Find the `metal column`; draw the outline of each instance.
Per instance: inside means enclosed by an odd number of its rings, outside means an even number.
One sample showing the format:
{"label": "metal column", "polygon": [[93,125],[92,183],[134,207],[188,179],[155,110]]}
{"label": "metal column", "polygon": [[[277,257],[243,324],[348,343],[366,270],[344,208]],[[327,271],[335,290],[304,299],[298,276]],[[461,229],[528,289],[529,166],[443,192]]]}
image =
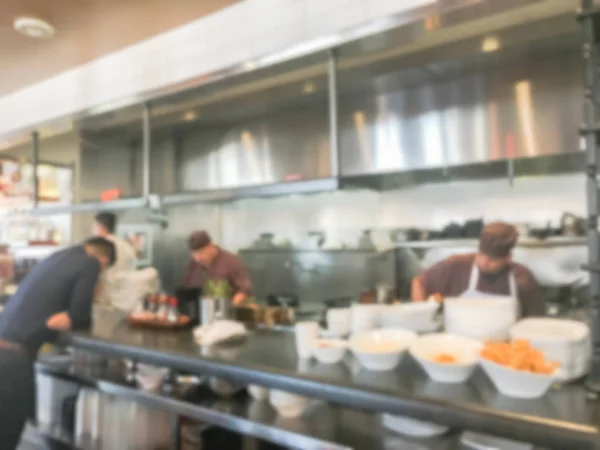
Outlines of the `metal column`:
{"label": "metal column", "polygon": [[586,269],[590,271],[590,285],[591,295],[590,322],[593,338],[592,365],[587,384],[590,389],[596,392],[600,392],[600,234],[598,230],[598,217],[600,210],[599,164],[600,160],[599,137],[599,117],[600,94],[598,83],[598,58],[599,44],[596,37],[600,31],[597,27],[600,18],[592,0],[581,0],[580,20],[583,30],[583,49],[585,80],[584,123],[581,129],[586,155],[586,180],[588,223],[588,248],[589,254]]}
{"label": "metal column", "polygon": [[145,199],[150,195],[151,155],[151,115],[150,106],[146,103],[144,103],[142,117],[143,121],[142,159],[142,166],[143,170],[142,175],[142,195]]}
{"label": "metal column", "polygon": [[32,134],[32,151],[31,162],[32,166],[33,188],[33,207],[37,209],[39,202],[39,178],[38,174],[39,156],[39,134],[36,130]]}
{"label": "metal column", "polygon": [[331,49],[329,53],[328,66],[329,121],[330,133],[330,173],[332,177],[339,177],[339,139],[338,94],[337,71],[337,58],[335,50]]}

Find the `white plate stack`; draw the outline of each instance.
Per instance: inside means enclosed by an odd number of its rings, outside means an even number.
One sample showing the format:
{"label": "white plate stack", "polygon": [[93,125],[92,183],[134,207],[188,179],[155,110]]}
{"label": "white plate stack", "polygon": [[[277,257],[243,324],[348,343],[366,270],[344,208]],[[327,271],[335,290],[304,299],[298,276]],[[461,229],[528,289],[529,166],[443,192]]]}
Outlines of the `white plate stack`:
{"label": "white plate stack", "polygon": [[571,320],[550,318],[531,318],[520,321],[509,330],[511,339],[527,340],[534,347],[542,351],[546,359],[560,364],[556,377],[563,382],[577,379],[583,376],[588,372],[590,363],[591,343],[589,327],[583,323]]}
{"label": "white plate stack", "polygon": [[491,340],[500,341],[508,339],[510,327],[516,323],[518,314],[518,307],[516,301],[510,297],[489,299],[483,298],[449,298],[444,301],[444,320],[445,332],[483,341]]}
{"label": "white plate stack", "polygon": [[428,301],[426,302],[418,302],[406,303],[383,306],[380,315],[380,322],[382,327],[387,328],[403,328],[422,333],[435,331],[439,328],[441,324],[435,321],[435,317],[440,304],[434,301]]}

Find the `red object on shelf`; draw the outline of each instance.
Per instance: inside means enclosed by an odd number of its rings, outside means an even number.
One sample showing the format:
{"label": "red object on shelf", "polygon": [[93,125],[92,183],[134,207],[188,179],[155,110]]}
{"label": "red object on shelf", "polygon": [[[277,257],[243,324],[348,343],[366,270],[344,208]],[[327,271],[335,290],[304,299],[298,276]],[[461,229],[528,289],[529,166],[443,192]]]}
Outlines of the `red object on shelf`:
{"label": "red object on shelf", "polygon": [[101,197],[101,201],[103,202],[107,202],[119,199],[121,196],[121,190],[119,189],[113,189],[102,192]]}

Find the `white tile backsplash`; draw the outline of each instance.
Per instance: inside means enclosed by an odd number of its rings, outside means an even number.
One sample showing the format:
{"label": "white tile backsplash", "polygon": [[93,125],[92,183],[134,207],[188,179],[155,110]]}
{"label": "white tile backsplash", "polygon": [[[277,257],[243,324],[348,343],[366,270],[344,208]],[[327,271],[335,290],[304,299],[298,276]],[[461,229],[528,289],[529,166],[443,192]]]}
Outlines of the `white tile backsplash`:
{"label": "white tile backsplash", "polygon": [[308,231],[323,230],[329,236],[348,245],[355,245],[364,229],[389,229],[397,227],[414,227],[441,228],[450,222],[481,218],[487,221],[502,220],[518,223],[527,222],[544,226],[548,221],[557,224],[566,210],[585,217],[585,180],[583,174],[520,178],[511,186],[507,180],[491,180],[432,184],[385,192],[366,191],[340,191],[303,196],[293,196],[271,199],[256,199],[240,201],[222,206],[222,227],[221,242],[228,248],[235,250],[248,246],[262,232],[274,232],[278,238],[288,239],[295,243],[300,243]]}

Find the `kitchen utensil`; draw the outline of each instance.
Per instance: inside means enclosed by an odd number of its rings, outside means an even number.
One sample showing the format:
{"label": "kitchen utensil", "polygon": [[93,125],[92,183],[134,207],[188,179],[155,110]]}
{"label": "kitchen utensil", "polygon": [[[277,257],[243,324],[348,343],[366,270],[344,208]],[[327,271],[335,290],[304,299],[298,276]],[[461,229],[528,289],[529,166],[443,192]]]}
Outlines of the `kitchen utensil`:
{"label": "kitchen utensil", "polygon": [[326,311],[326,318],[327,330],[332,336],[341,337],[347,336],[350,332],[352,315],[350,308],[331,308]]}
{"label": "kitchen utensil", "polygon": [[312,353],[313,343],[318,339],[319,327],[317,322],[313,321],[306,322],[300,322],[295,325],[295,338],[297,355],[301,359],[307,359],[311,357]]}
{"label": "kitchen utensil", "polygon": [[349,344],[346,341],[337,339],[316,339],[313,344],[313,355],[321,364],[335,364],[341,361],[346,353]]}
{"label": "kitchen utensil", "polygon": [[247,388],[248,392],[252,398],[259,401],[263,401],[268,400],[270,392],[268,388],[262,386],[256,385],[249,385]]}
{"label": "kitchen utensil", "polygon": [[209,380],[209,385],[212,391],[221,396],[226,397],[230,397],[236,394],[243,389],[244,386],[230,381],[215,377],[211,377]]}
{"label": "kitchen utensil", "polygon": [[[411,343],[409,351],[432,380],[443,383],[461,383],[467,380],[471,375],[477,366],[479,359],[479,353],[483,345],[478,341],[458,336],[443,333],[426,335],[421,337]],[[445,355],[455,358],[455,362],[445,363],[436,361],[436,356]]]}
{"label": "kitchen utensil", "polygon": [[386,371],[393,370],[399,363],[405,351],[408,347],[417,337],[416,333],[408,330],[396,329],[381,329],[365,332],[353,337],[350,341],[349,345],[351,350],[361,365],[369,370],[378,371]]}
{"label": "kitchen utensil", "polygon": [[481,367],[495,385],[499,392],[507,396],[518,398],[538,398],[543,396],[557,380],[556,374],[541,374],[524,371],[518,371],[483,358],[480,358]]}
{"label": "kitchen utensil", "polygon": [[285,418],[296,418],[301,416],[305,412],[309,405],[311,399],[279,390],[271,390],[270,392],[269,399],[271,404],[277,411],[279,415]]}
{"label": "kitchen utensil", "polygon": [[439,305],[436,301],[428,301],[426,302],[419,302],[401,303],[383,306],[380,311],[380,323],[382,327],[389,328],[403,328],[418,332],[429,332],[437,330],[441,325],[436,319]]}
{"label": "kitchen utensil", "polygon": [[189,316],[191,320],[191,325],[196,325],[200,324],[200,315],[201,313],[200,304],[198,300],[202,293],[201,289],[197,288],[178,287],[175,291],[175,294],[181,314]]}
{"label": "kitchen utensil", "polygon": [[585,324],[577,321],[563,319],[545,318],[529,318],[519,322],[510,329],[510,336],[513,340],[518,339],[527,340],[534,347],[542,351],[546,360],[560,363],[556,376],[562,381],[570,381],[580,378],[588,372],[590,364],[591,340],[589,327]]}
{"label": "kitchen utensil", "polygon": [[202,297],[200,301],[201,303],[200,307],[201,307],[200,321],[201,325],[207,325],[212,323],[216,318],[216,302],[214,298],[208,297]]}
{"label": "kitchen utensil", "polygon": [[510,328],[517,320],[518,306],[516,300],[510,297],[489,299],[485,298],[480,299],[472,298],[449,298],[444,300],[444,324],[446,332],[484,341],[489,340],[507,340]]}
{"label": "kitchen utensil", "polygon": [[351,334],[354,335],[376,328],[379,324],[380,320],[380,311],[382,310],[381,305],[375,304],[365,304],[359,303],[357,304],[353,304],[351,310]]}
{"label": "kitchen utensil", "polygon": [[442,435],[448,431],[450,427],[443,426],[430,422],[421,421],[402,416],[387,414],[383,414],[381,417],[383,427],[400,434],[416,438],[429,438]]}

